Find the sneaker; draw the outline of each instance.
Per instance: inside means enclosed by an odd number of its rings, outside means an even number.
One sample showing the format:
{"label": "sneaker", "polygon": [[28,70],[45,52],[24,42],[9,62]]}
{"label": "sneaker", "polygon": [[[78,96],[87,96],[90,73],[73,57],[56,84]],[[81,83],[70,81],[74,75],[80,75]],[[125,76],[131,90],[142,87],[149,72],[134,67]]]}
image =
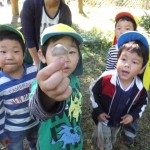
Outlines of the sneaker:
{"label": "sneaker", "polygon": [[124,135],[124,142],[127,146],[132,147],[134,147],[134,138]]}
{"label": "sneaker", "polygon": [[123,131],[121,134],[122,139],[124,144],[128,146],[132,146],[133,148],[134,144],[134,138],[132,137],[127,136]]}

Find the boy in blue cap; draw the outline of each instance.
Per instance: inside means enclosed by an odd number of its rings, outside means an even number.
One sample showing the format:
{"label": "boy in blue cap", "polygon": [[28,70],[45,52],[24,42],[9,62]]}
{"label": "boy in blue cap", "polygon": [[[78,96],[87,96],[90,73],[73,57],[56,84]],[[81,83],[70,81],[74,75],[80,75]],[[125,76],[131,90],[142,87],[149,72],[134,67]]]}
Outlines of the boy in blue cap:
{"label": "boy in blue cap", "polygon": [[81,150],[83,144],[81,127],[80,126],[81,113],[82,101],[82,96],[80,92],[80,85],[77,76],[78,75],[82,74],[83,69],[82,64],[82,59],[80,50],[79,46],[83,41],[82,37],[72,28],[67,25],[62,24],[58,24],[47,28],[44,31],[41,38],[41,50],[38,52],[41,60],[41,68],[37,75],[37,81],[33,84],[32,91],[30,99],[30,107],[31,113],[33,117],[42,121],[40,126],[39,135],[38,148],[41,150],[56,150],[60,149]]}
{"label": "boy in blue cap", "polygon": [[30,115],[30,112],[28,107],[29,99],[30,88],[33,81],[35,80],[37,72],[37,68],[31,64],[27,64],[23,62],[24,58],[25,48],[25,41],[23,36],[21,32],[9,25],[1,25],[0,28],[0,65],[1,69],[0,74],[0,142],[9,150],[23,150],[24,142],[25,137],[29,143],[29,147],[31,150],[35,150],[38,137],[38,126],[39,122],[32,119]]}
{"label": "boy in blue cap", "polygon": [[[102,126],[103,135],[104,149],[107,150],[112,150],[112,144],[115,144],[116,137],[121,127],[124,127],[124,125],[128,125],[142,116],[143,113],[148,102],[148,95],[145,89],[141,80],[141,79],[137,76],[143,72],[148,61],[149,47],[147,40],[143,35],[135,31],[130,31],[121,35],[118,41],[118,49],[119,47],[118,56],[118,61],[115,70],[106,71],[96,80],[90,85],[91,99],[93,109],[92,116],[95,123],[101,122]],[[129,133],[124,133],[127,134]]]}

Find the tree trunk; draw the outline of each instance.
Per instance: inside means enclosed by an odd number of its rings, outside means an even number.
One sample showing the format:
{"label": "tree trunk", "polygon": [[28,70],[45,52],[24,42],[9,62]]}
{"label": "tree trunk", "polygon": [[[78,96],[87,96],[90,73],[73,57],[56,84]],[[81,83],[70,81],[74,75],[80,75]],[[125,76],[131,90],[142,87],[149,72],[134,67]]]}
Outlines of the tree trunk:
{"label": "tree trunk", "polygon": [[78,8],[79,14],[81,14],[85,15],[85,14],[83,10],[83,0],[78,0]]}
{"label": "tree trunk", "polygon": [[18,0],[11,0],[11,1],[12,15],[14,16],[18,16],[19,15],[19,11]]}

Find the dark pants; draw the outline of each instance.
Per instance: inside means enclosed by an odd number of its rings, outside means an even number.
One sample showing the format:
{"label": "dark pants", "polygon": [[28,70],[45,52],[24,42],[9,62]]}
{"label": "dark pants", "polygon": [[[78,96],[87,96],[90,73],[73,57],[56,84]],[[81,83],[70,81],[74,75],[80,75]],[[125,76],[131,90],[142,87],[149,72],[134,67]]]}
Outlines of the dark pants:
{"label": "dark pants", "polygon": [[130,124],[124,126],[123,130],[124,134],[128,137],[135,138],[135,137],[137,134],[137,120],[136,120]]}

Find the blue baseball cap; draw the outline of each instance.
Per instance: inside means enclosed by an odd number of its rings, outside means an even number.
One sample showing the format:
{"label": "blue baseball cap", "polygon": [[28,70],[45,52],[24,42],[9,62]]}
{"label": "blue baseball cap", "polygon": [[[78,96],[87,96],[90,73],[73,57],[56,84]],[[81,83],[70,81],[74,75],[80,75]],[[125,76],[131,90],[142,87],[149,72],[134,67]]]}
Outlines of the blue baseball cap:
{"label": "blue baseball cap", "polygon": [[149,51],[149,45],[147,40],[145,36],[140,33],[136,31],[129,31],[127,32],[126,32],[120,35],[119,40],[118,38],[118,42],[117,45],[118,43],[118,48],[119,48],[124,44],[131,41],[140,41]]}

